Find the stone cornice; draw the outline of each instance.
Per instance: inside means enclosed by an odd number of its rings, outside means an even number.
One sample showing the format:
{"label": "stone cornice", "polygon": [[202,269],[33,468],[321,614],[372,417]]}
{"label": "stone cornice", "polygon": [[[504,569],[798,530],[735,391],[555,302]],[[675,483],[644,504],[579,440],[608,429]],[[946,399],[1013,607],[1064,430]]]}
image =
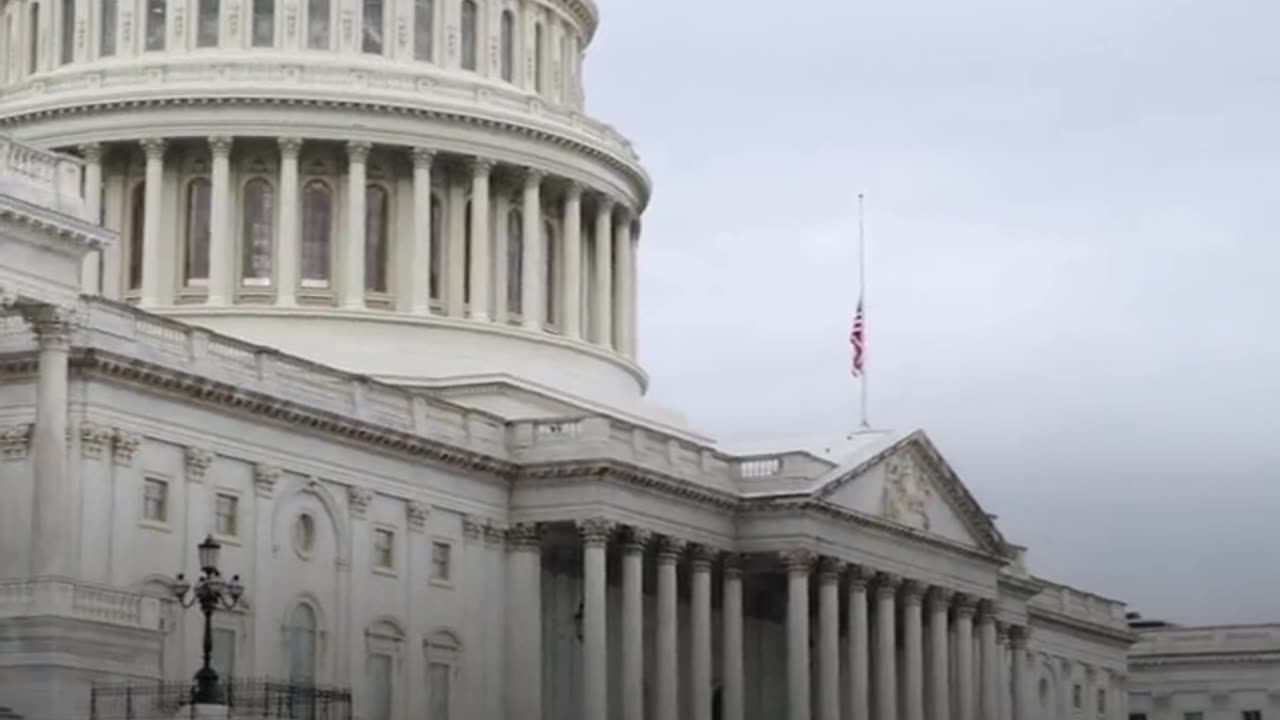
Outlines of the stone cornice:
{"label": "stone cornice", "polygon": [[1089,621],[1084,619],[1029,604],[1027,608],[1029,622],[1034,623],[1038,621],[1045,624],[1056,625],[1072,632],[1082,632],[1103,640],[1120,645],[1127,649],[1138,640],[1138,635],[1132,631]]}
{"label": "stone cornice", "polygon": [[0,193],[0,219],[28,226],[41,232],[47,237],[57,238],[57,245],[45,245],[50,249],[68,255],[80,256],[85,247],[98,248],[115,242],[115,233],[61,211],[40,206]]}
{"label": "stone cornice", "polygon": [[1280,649],[1258,651],[1238,652],[1216,652],[1174,653],[1151,655],[1130,655],[1128,663],[1131,672],[1140,672],[1145,669],[1153,668],[1219,665],[1280,665]]}

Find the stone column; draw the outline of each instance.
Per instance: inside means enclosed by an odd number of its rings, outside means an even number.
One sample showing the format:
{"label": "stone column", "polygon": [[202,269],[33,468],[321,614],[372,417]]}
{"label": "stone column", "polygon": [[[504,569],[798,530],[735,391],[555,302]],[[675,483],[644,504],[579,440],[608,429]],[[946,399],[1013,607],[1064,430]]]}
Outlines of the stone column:
{"label": "stone column", "polygon": [[787,571],[788,583],[787,631],[788,691],[788,720],[811,720],[810,654],[809,649],[809,576],[815,561],[815,556],[808,550],[793,550],[782,553],[782,559]]}
{"label": "stone column", "polygon": [[623,208],[617,221],[614,225],[614,254],[616,258],[616,273],[615,300],[613,306],[613,325],[616,338],[616,349],[625,356],[634,357],[635,351],[632,336],[634,289],[634,248],[631,231],[630,208]]}
{"label": "stone column", "polygon": [[644,673],[644,606],[643,583],[645,549],[652,536],[647,530],[631,528],[622,547],[622,574],[621,683],[623,720],[645,720]]}
{"label": "stone column", "polygon": [[656,707],[652,716],[659,718],[679,718],[678,680],[679,676],[678,657],[678,643],[677,584],[676,563],[684,548],[684,542],[665,536],[658,546],[657,561],[657,581],[658,587],[657,620],[658,626],[655,641],[656,663]]}
{"label": "stone column", "polygon": [[[97,143],[80,145],[79,149],[84,162],[84,195],[85,207],[91,223],[98,224],[102,219],[102,182],[101,145]],[[97,248],[86,253],[82,261],[81,280],[81,291],[87,294],[96,295],[102,293],[101,274],[103,252]]]}
{"label": "stone column", "polygon": [[494,163],[489,160],[476,158],[471,163],[472,183],[471,206],[471,247],[469,275],[470,281],[469,318],[486,322],[490,318],[491,279],[493,275],[490,224],[490,181]]}
{"label": "stone column", "polygon": [[951,696],[949,670],[950,649],[948,645],[949,631],[949,606],[952,596],[951,592],[945,588],[935,587],[928,592],[928,610],[930,617],[930,630],[929,684],[931,705],[929,711],[929,720],[951,720],[950,706]]}
{"label": "stone column", "polygon": [[953,715],[958,720],[975,720],[973,653],[973,627],[972,623],[976,609],[975,601],[970,597],[958,594],[956,598],[954,623],[957,665],[955,675],[957,707]]}
{"label": "stone column", "polygon": [[347,192],[348,198],[347,227],[342,264],[343,280],[341,284],[342,299],[341,307],[352,311],[365,308],[366,198],[367,172],[367,159],[371,149],[371,143],[353,141],[347,143],[348,159],[348,181]]}
{"label": "stone column", "polygon": [[575,339],[581,338],[581,210],[582,186],[575,182],[570,182],[566,190],[564,205],[563,231],[561,233],[563,251],[560,255],[563,271],[561,314],[561,329],[564,336]]}
{"label": "stone column", "polygon": [[1010,638],[1011,655],[1010,662],[1011,683],[1012,687],[1011,717],[1017,720],[1027,717],[1027,713],[1030,709],[1027,697],[1026,659],[1028,632],[1026,627],[1016,626],[1011,629]]}
{"label": "stone column", "polygon": [[303,140],[293,137],[279,138],[281,164],[280,171],[280,211],[278,253],[278,284],[276,304],[281,307],[294,307],[297,303],[296,295],[300,280],[301,249],[300,244],[299,155]]}
{"label": "stone column", "polygon": [[722,720],[744,720],[745,715],[744,692],[743,625],[743,573],[740,556],[730,555],[725,560],[723,572],[723,596],[722,617],[723,623],[722,646]]}
{"label": "stone column", "polygon": [[37,338],[36,416],[31,438],[33,477],[30,572],[33,577],[66,576],[68,569],[68,551],[70,546],[67,475],[68,360],[72,330],[71,311],[53,306],[39,306],[25,312]]}
{"label": "stone column", "polygon": [[229,158],[232,146],[232,138],[216,136],[209,138],[211,157],[210,204],[210,238],[209,283],[206,301],[210,306],[226,306],[232,304],[234,295],[234,266],[235,247],[230,226],[231,215],[230,206],[231,189]]}
{"label": "stone column", "polygon": [[980,657],[981,661],[979,693],[979,718],[996,718],[998,713],[996,693],[998,669],[997,656],[997,633],[995,611],[990,601],[983,601],[980,606],[978,621],[978,631],[980,643]]}
{"label": "stone column", "polygon": [[[608,710],[608,695],[606,603],[606,547],[613,526],[603,519],[590,519],[578,523],[584,544],[583,561],[584,582],[583,591],[583,657],[582,696],[583,718],[606,718]],[[475,297],[473,285],[473,302]]]}
{"label": "stone column", "polygon": [[922,604],[924,587],[914,580],[902,583],[901,598],[903,617],[903,641],[905,657],[904,697],[905,701],[904,716],[905,720],[924,720],[924,709]]}
{"label": "stone column", "polygon": [[415,148],[412,153],[413,163],[413,234],[411,267],[409,271],[411,313],[421,316],[431,315],[431,295],[430,280],[433,270],[437,273],[443,272],[443,268],[432,268],[432,191],[432,167],[436,152],[426,148]]}
{"label": "stone column", "polygon": [[163,189],[164,157],[166,144],[163,139],[148,139],[141,142],[146,159],[145,178],[142,276],[140,306],[153,307],[163,303],[162,280],[162,243],[165,239],[161,232]]}
{"label": "stone column", "polygon": [[536,169],[527,169],[525,173],[522,198],[522,224],[521,301],[522,323],[524,328],[531,331],[541,330],[544,322],[544,312],[545,306],[543,280],[544,255],[541,210],[541,185],[544,175]]}
{"label": "stone column", "polygon": [[521,523],[513,526],[508,532],[509,554],[509,608],[507,659],[508,703],[508,717],[512,720],[539,720],[542,716],[542,644],[541,537],[537,523]]}
{"label": "stone column", "polygon": [[995,669],[995,698],[996,716],[1001,720],[1009,720],[1008,714],[1011,704],[1010,668],[1008,662],[1009,638],[1009,625],[997,621],[996,625],[997,633]]}
{"label": "stone column", "polygon": [[848,595],[848,621],[850,637],[848,665],[851,705],[849,717],[857,719],[870,718],[869,651],[869,635],[870,631],[867,600],[867,590],[870,573],[863,567],[855,566],[850,569]]}
{"label": "stone column", "polygon": [[712,685],[711,572],[716,550],[704,545],[696,545],[692,547],[691,568],[691,673],[693,709],[690,720],[712,720]]}
{"label": "stone column", "polygon": [[841,720],[839,672],[840,668],[839,647],[840,624],[839,615],[839,581],[843,563],[833,558],[825,557],[820,561],[818,579],[819,621],[818,653],[819,661],[818,670],[819,704],[817,716],[820,720]]}
{"label": "stone column", "polygon": [[876,592],[876,660],[873,666],[876,684],[876,717],[880,720],[901,720],[898,715],[896,635],[896,594],[901,581],[898,577],[882,573],[877,577]]}
{"label": "stone column", "polygon": [[592,312],[593,343],[609,348],[613,346],[612,316],[613,312],[613,255],[611,251],[613,242],[612,215],[615,203],[613,199],[603,195],[598,202],[596,214],[595,234],[594,277]]}

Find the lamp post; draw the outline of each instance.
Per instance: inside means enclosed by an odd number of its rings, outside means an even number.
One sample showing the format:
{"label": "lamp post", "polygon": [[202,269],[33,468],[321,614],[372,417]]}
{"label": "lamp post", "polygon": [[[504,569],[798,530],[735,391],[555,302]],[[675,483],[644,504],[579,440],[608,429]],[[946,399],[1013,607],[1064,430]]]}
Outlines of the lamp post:
{"label": "lamp post", "polygon": [[204,625],[202,651],[202,666],[194,675],[195,685],[192,700],[193,704],[223,704],[223,696],[217,673],[211,666],[212,642],[212,614],[219,608],[231,609],[237,604],[244,590],[237,574],[229,581],[224,581],[217,566],[221,545],[209,535],[198,547],[198,555],[202,573],[194,587],[179,573],[171,590],[184,610],[198,603],[204,615]]}

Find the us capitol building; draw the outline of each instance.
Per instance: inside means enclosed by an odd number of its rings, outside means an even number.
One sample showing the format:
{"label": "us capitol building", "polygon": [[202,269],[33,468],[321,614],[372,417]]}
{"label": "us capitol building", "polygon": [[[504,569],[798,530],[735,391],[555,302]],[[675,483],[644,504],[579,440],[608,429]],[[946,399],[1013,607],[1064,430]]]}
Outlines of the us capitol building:
{"label": "us capitol building", "polygon": [[31,720],[101,717],[91,688],[188,680],[199,665],[204,620],[173,600],[174,574],[198,575],[197,544],[209,534],[223,544],[221,568],[239,573],[247,591],[236,609],[213,614],[213,663],[220,675],[349,688],[359,720],[712,720],[1127,719],[1127,652],[1134,639],[1122,603],[1036,577],[923,432],[866,432],[764,454],[733,454],[644,397],[648,380],[636,357],[636,261],[651,184],[628,140],[584,111],[582,60],[600,19],[592,0],[3,0],[0,12],[0,462],[0,704]]}

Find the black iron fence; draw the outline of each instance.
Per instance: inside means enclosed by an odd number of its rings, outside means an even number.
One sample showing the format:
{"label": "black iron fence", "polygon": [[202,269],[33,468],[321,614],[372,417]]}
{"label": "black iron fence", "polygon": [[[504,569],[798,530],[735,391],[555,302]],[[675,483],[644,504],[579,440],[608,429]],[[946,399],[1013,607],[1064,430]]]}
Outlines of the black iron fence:
{"label": "black iron fence", "polygon": [[[352,698],[350,690],[282,681],[254,679],[231,679],[221,682],[229,717],[234,719],[263,718],[286,720],[352,720]],[[91,690],[90,720],[154,720],[158,718],[169,720],[194,715],[192,699],[195,688],[194,681],[127,683],[95,685]]]}

